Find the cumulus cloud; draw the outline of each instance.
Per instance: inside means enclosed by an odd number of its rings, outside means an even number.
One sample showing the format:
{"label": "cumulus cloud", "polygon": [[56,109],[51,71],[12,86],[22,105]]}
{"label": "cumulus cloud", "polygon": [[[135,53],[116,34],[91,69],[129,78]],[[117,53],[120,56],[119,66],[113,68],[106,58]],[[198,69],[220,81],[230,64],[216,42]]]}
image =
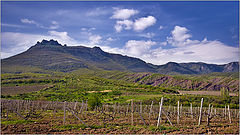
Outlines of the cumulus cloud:
{"label": "cumulus cloud", "polygon": [[[88,33],[89,42],[84,44],[70,37],[67,32],[50,31],[45,35],[30,34],[7,32],[2,32],[2,46],[1,57],[4,58],[17,54],[26,50],[37,42],[43,39],[54,39],[59,41],[59,43],[64,44],[71,46],[84,45],[82,46],[92,47],[96,45],[102,48],[105,52],[116,53],[140,58],[145,61],[151,63],[159,65],[164,64],[170,61],[177,62],[204,62],[209,63],[222,64],[234,61],[238,61],[239,55],[239,49],[236,47],[232,47],[225,44],[219,41],[215,40],[211,41],[206,38],[200,41],[198,40],[191,40],[190,38],[192,37],[188,29],[184,27],[176,26],[172,31],[170,37],[167,38],[166,41],[158,43],[154,41],[150,40],[131,40],[127,41],[123,47],[113,47],[105,45],[101,45],[104,41],[102,36]],[[111,41],[115,39],[109,37],[105,41]],[[169,45],[173,47],[169,48],[165,46],[169,46]],[[179,37],[179,35],[183,35],[183,37]],[[172,38],[171,42],[168,38]],[[185,44],[183,45],[179,43]]]}
{"label": "cumulus cloud", "polygon": [[23,33],[7,32],[3,32],[2,35],[1,39],[2,41],[1,58],[6,58],[10,56],[12,56],[27,50],[30,47],[36,44],[37,41],[41,41],[44,39],[48,40],[53,39],[59,41],[59,43],[63,44],[67,44],[71,46],[81,45],[80,43],[70,37],[69,37],[67,32],[49,31],[48,34],[44,35],[38,34],[29,34]]}
{"label": "cumulus cloud", "polygon": [[92,35],[90,36],[89,37],[89,41],[91,42],[88,42],[92,45],[97,45],[101,43],[101,41],[102,37],[99,35]]}
{"label": "cumulus cloud", "polygon": [[143,17],[133,20],[130,19],[130,17],[135,15],[139,13],[139,11],[138,10],[130,9],[123,9],[115,8],[115,10],[112,16],[111,15],[111,19],[118,19],[114,27],[116,31],[116,32],[120,32],[124,29],[125,30],[129,30],[133,29],[134,31],[138,31],[138,32],[142,31],[147,28],[155,24],[156,22],[156,18],[152,16]]}
{"label": "cumulus cloud", "polygon": [[51,31],[47,32],[49,33],[49,35],[58,39],[61,41],[71,43],[71,44],[75,42],[72,42],[75,40],[73,39],[69,36],[68,37],[68,33],[66,32]]}
{"label": "cumulus cloud", "polygon": [[136,20],[135,21],[133,27],[135,31],[141,31],[145,29],[150,26],[154,25],[156,22],[156,18],[152,16],[147,16],[149,17],[143,17]]}
{"label": "cumulus cloud", "polygon": [[123,29],[128,30],[132,29],[133,22],[129,20],[124,20],[120,21],[117,21],[115,25],[115,28],[116,32],[121,32],[122,30]]}
{"label": "cumulus cloud", "polygon": [[134,15],[139,13],[139,11],[138,10],[130,9],[121,9],[115,8],[115,10],[111,18],[114,19],[120,19],[124,20],[129,18]]}
{"label": "cumulus cloud", "polygon": [[155,33],[149,32],[147,33],[143,33],[138,35],[138,36],[148,38],[153,38],[155,35]]}
{"label": "cumulus cloud", "polygon": [[131,56],[141,57],[144,53],[145,54],[149,53],[149,48],[150,50],[151,46],[156,45],[156,42],[150,40],[146,41],[142,40],[137,41],[139,40],[130,40],[127,42],[126,43],[124,47],[125,49],[125,53]]}
{"label": "cumulus cloud", "polygon": [[192,36],[191,34],[188,34],[189,30],[187,28],[179,26],[175,26],[171,33],[171,37],[167,37],[167,42],[172,45],[175,46],[184,46],[190,44],[195,44],[200,42],[196,40],[190,40],[189,38],[193,37]]}
{"label": "cumulus cloud", "polygon": [[179,62],[202,62],[211,63],[222,64],[234,61],[238,61],[238,58],[239,52],[238,48],[229,46],[219,41],[213,40],[215,41],[210,41],[205,38],[201,41],[197,40],[191,40],[192,35],[187,33],[190,31],[185,27],[175,26],[171,33],[171,37],[167,37],[166,41],[160,43],[160,45],[166,46],[167,44],[172,46],[175,48],[168,49],[164,49],[160,47],[159,47],[155,49],[150,49],[148,55],[142,55],[141,58],[146,61],[156,64],[164,64],[170,61]]}
{"label": "cumulus cloud", "polygon": [[151,50],[151,57],[147,57],[143,58],[144,60],[157,64],[164,64],[170,61],[177,62],[203,62],[210,63],[223,64],[234,61],[238,61],[238,52],[239,54],[238,48],[228,46],[219,41],[208,41],[206,42],[199,42],[198,44],[194,44],[182,47],[180,47],[169,49],[163,49],[159,47],[159,48]]}
{"label": "cumulus cloud", "polygon": [[128,20],[122,20],[116,21],[116,23],[114,27],[115,27],[116,32],[121,32],[124,28],[125,30],[129,30],[133,29],[133,30],[138,32],[142,31],[147,28],[155,24],[156,22],[156,18],[152,16],[147,16],[149,17],[143,17],[138,19],[134,21]]}

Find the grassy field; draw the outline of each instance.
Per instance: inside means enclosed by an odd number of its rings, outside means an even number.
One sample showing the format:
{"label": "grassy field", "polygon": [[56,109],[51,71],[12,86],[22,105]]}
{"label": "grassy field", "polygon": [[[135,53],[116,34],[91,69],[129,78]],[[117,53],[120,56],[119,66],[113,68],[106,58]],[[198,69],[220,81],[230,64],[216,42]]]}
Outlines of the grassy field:
{"label": "grassy field", "polygon": [[220,92],[206,91],[190,91],[184,94],[181,94],[183,91],[170,88],[166,87],[161,87],[142,84],[134,83],[130,81],[114,79],[109,79],[113,75],[115,79],[117,74],[120,72],[97,72],[94,76],[92,72],[85,72],[82,74],[66,74],[62,75],[56,74],[38,74],[34,73],[12,74],[2,74],[2,83],[1,81],[2,95],[0,97],[10,99],[37,100],[58,101],[79,101],[86,100],[93,95],[96,95],[101,98],[101,103],[125,103],[132,99],[138,102],[143,102],[143,104],[150,104],[153,100],[156,105],[159,102],[161,97],[167,98],[166,105],[176,105],[176,101],[181,101],[184,106],[189,106],[191,102],[195,106],[199,106],[201,98],[204,97],[205,101],[203,105],[207,107],[210,103],[217,107],[223,107],[229,103],[231,108],[238,108],[239,103],[238,96],[231,96],[231,95],[223,97],[218,95],[212,94],[211,93],[218,93]]}

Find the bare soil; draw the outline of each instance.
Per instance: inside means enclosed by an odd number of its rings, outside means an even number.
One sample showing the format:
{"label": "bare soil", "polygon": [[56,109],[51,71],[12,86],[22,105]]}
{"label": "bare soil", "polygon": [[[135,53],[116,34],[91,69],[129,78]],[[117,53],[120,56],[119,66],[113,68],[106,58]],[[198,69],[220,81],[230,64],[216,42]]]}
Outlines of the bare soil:
{"label": "bare soil", "polygon": [[[197,127],[198,121],[196,118],[192,119],[191,117],[185,116],[180,117],[180,123],[178,126],[177,123],[176,118],[171,118],[173,125],[172,127],[167,121],[164,116],[160,124],[163,128],[160,127],[158,130],[156,127],[157,121],[156,117],[151,117],[150,121],[147,119],[149,115],[145,114],[144,116],[147,126],[142,126],[144,125],[138,115],[134,114],[134,126],[131,125],[131,114],[123,115],[125,114],[119,114],[114,117],[114,120],[107,120],[104,125],[103,118],[99,113],[92,112],[85,114],[85,113],[77,115],[89,126],[81,129],[81,127],[74,128],[75,127],[83,124],[72,115],[68,111],[66,119],[65,126],[73,128],[64,128],[63,123],[63,112],[60,113],[46,113],[42,114],[42,117],[37,118],[29,118],[35,122],[33,122],[26,124],[1,124],[1,130],[2,134],[239,134],[239,126],[238,119],[233,119],[231,124],[227,118],[214,118],[210,124],[211,125],[207,127],[206,118],[203,118],[201,125]],[[18,119],[22,119],[13,115],[9,120]],[[6,122],[6,117],[1,120]]]}
{"label": "bare soil", "polygon": [[28,93],[41,90],[42,89],[47,88],[53,86],[49,84],[33,84],[35,85],[31,85],[15,86],[1,86],[1,94],[4,95],[14,95],[19,94]]}
{"label": "bare soil", "polygon": [[[221,92],[219,91],[179,91],[180,94],[184,95],[184,94],[199,95],[209,95],[220,96],[221,94]],[[231,96],[236,96],[239,94],[235,92],[235,93],[232,92],[228,94]]]}

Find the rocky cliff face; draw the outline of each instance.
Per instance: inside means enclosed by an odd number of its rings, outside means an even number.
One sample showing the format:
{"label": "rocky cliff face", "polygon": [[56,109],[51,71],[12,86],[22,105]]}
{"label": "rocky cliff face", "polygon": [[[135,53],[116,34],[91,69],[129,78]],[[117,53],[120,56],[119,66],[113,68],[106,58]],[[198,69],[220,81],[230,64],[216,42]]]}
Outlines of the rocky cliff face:
{"label": "rocky cliff face", "polygon": [[176,88],[180,90],[193,90],[212,91],[220,91],[222,87],[223,88],[230,90],[228,91],[237,92],[239,89],[239,81],[238,79],[234,79],[230,77],[216,77],[208,79],[200,79],[205,77],[201,77],[198,79],[193,79],[195,78],[190,79],[188,79],[192,77],[185,77],[187,78],[182,77],[172,76],[160,75],[149,73],[137,73],[135,74],[129,74],[124,76],[123,79],[127,81],[134,82],[136,83],[149,85],[163,87],[169,87]]}

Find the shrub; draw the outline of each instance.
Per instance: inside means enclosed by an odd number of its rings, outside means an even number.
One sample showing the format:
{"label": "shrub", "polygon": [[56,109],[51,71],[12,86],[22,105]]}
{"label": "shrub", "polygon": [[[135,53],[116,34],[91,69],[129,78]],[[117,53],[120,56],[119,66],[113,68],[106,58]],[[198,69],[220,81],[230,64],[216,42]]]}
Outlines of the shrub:
{"label": "shrub", "polygon": [[91,94],[93,95],[89,96],[88,101],[88,105],[92,111],[95,107],[98,107],[102,105],[101,100],[97,94]]}

